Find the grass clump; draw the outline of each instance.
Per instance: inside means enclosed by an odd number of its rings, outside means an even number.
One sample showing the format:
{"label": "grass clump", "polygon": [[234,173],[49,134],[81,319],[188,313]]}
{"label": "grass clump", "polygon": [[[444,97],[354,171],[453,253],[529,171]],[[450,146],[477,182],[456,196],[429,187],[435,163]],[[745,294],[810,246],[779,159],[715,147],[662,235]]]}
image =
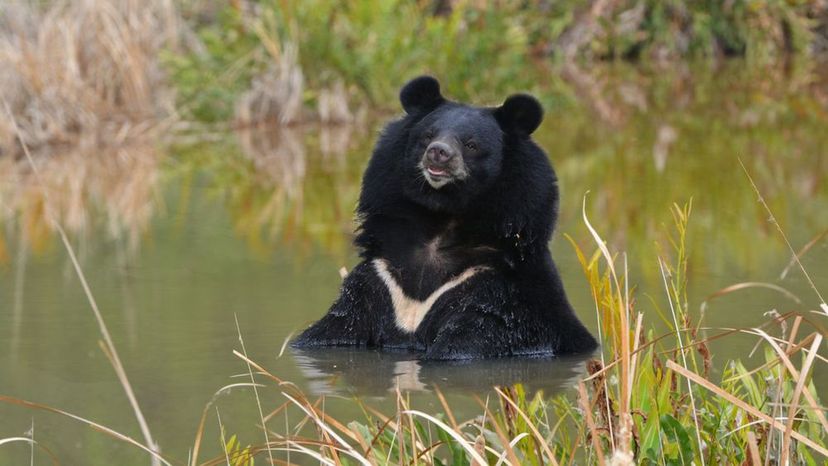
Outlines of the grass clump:
{"label": "grass clump", "polygon": [[[590,375],[579,384],[579,408],[564,399],[556,405],[556,411],[579,432],[588,456],[599,463],[609,460],[623,464],[633,461],[638,464],[761,464],[767,458],[784,465],[786,457],[796,464],[817,464],[828,452],[825,446],[826,421],[815,388],[808,377],[824,335],[818,330],[800,337],[806,321],[822,318],[794,313],[778,315],[762,329],[728,329],[714,337],[705,337],[701,319],[691,313],[686,292],[687,253],[685,243],[690,207],[672,209],[677,233],[668,238],[669,247],[661,254],[658,262],[670,311],[660,312],[672,332],[657,339],[643,329],[643,313],[635,312],[636,302],[629,293],[625,275],[615,269],[615,258],[602,246],[599,252],[588,258],[579,248],[578,254],[592,288],[604,336],[606,363],[595,361],[589,368]],[[718,385],[711,381],[711,353],[707,345],[713,340],[737,332],[757,336],[764,345],[765,362],[751,371],[738,361],[731,361],[725,367]],[[778,324],[783,331],[781,337],[772,337],[767,327]],[[803,361],[799,369],[791,362],[792,354],[803,352]],[[562,451],[566,457],[576,454],[573,448],[564,446]],[[602,257],[607,265],[602,271],[598,264]],[[600,245],[601,240],[590,227]]]}

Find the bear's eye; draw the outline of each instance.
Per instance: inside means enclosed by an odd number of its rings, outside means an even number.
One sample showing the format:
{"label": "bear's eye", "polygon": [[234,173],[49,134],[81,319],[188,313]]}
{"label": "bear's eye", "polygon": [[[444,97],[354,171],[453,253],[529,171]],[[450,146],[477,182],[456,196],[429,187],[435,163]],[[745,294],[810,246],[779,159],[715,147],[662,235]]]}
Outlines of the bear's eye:
{"label": "bear's eye", "polygon": [[423,134],[422,139],[424,142],[428,142],[429,141],[433,138],[434,134],[433,130],[428,130]]}
{"label": "bear's eye", "polygon": [[477,151],[478,147],[476,143],[473,141],[468,141],[465,143],[465,147],[471,151]]}

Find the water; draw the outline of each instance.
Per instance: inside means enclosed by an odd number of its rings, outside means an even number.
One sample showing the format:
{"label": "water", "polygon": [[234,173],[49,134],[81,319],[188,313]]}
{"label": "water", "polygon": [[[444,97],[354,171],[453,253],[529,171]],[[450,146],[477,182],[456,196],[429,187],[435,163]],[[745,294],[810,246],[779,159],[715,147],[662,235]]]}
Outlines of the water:
{"label": "water", "polygon": [[[395,387],[410,391],[413,405],[430,413],[441,411],[434,386],[445,392],[458,418],[467,419],[483,412],[472,394],[484,401],[491,385],[520,382],[549,394],[568,391],[583,369],[583,357],[548,361],[489,361],[463,365],[420,364],[406,355],[346,350],[280,353],[286,338],[323,314],[338,292],[340,267],[352,268],[357,259],[350,245],[353,209],[359,192],[359,180],[382,118],[355,127],[275,129],[213,135],[208,142],[175,144],[162,150],[153,142],[116,151],[72,152],[40,161],[51,200],[69,234],[151,428],[167,455],[185,460],[205,405],[221,387],[246,380],[247,366],[231,352],[241,348],[235,318],[249,356],[277,376],[296,383],[310,395],[326,395],[325,409],[343,422],[365,419],[353,395],[387,411],[393,408]],[[672,232],[671,204],[694,202],[688,236],[690,307],[696,318],[703,300],[718,290],[740,282],[772,282],[789,290],[802,304],[770,289],[751,288],[709,300],[704,323],[710,327],[752,327],[766,322],[765,312],[816,309],[817,297],[796,267],[780,280],[791,255],[739,165],[741,159],[794,247],[800,248],[828,228],[828,130],[828,98],[819,74],[809,71],[745,71],[734,65],[722,70],[636,71],[615,68],[595,71],[592,81],[564,89],[552,85],[540,95],[547,104],[547,117],[536,137],[550,153],[561,180],[562,210],[552,250],[575,308],[590,329],[597,330],[593,301],[567,235],[587,252],[595,248],[581,217],[583,199],[590,221],[616,251],[626,251],[631,282],[636,285],[637,309],[658,332],[665,330],[654,309],[668,310],[656,257],[660,250],[670,254],[667,234]],[[100,332],[67,255],[44,216],[42,193],[22,163],[1,159],[0,176],[0,393],[63,409],[141,439],[134,415],[99,344]],[[139,464],[147,460],[136,449],[59,415],[0,403],[0,438],[22,435],[34,425],[34,437],[67,464]],[[261,441],[256,404],[250,389],[235,389],[215,400],[224,425],[247,445]],[[757,366],[759,356],[747,359],[756,338],[738,335],[713,342],[716,368],[733,356]],[[828,240],[822,239],[801,259],[820,292],[828,294]],[[221,454],[216,417],[210,408],[201,459]],[[29,459],[28,445],[0,446],[0,464],[19,464]],[[260,391],[266,413],[286,400],[271,386]],[[828,387],[825,365],[817,363],[816,386]],[[277,416],[270,428],[283,432],[285,419]]]}

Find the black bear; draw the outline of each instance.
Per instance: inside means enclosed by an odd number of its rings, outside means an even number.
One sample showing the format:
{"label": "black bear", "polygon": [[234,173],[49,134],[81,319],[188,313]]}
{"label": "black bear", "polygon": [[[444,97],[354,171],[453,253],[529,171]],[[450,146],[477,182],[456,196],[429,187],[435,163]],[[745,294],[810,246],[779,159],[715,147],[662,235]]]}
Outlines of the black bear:
{"label": "black bear", "polygon": [[387,125],[380,137],[364,176],[357,212],[360,225],[355,241],[363,260],[346,276],[339,296],[326,315],[295,339],[293,347],[358,346],[422,352],[423,359],[454,360],[512,356],[545,356],[590,352],[598,346],[595,340],[577,318],[568,300],[547,246],[557,217],[559,196],[556,176],[545,153],[529,137],[541,122],[544,113],[537,99],[525,94],[511,95],[499,108],[476,107],[444,99],[437,79],[424,75],[409,82],[401,89],[400,100],[406,115]]}

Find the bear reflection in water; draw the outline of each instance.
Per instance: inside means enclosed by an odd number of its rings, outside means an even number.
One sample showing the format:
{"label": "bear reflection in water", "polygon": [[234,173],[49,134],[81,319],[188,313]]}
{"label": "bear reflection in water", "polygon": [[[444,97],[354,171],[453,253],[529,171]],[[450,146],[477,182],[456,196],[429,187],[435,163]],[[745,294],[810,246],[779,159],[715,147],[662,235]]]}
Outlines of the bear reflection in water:
{"label": "bear reflection in water", "polygon": [[542,121],[543,110],[535,98],[523,94],[511,95],[499,107],[475,107],[445,99],[435,78],[424,76],[407,83],[399,93],[405,116],[385,126],[365,173],[357,213],[360,226],[355,242],[363,259],[344,280],[340,295],[324,317],[302,333],[293,343],[294,348],[348,346],[412,351],[422,360],[459,360],[519,356],[543,356],[590,353],[597,343],[577,318],[567,298],[547,246],[557,218],[559,196],[556,176],[545,153],[530,137]]}
{"label": "bear reflection in water", "polygon": [[456,391],[485,394],[494,386],[510,386],[522,382],[530,394],[541,389],[547,396],[572,387],[583,374],[589,355],[577,355],[552,358],[504,358],[442,362],[414,359],[411,353],[382,351],[353,348],[314,348],[310,349],[293,349],[293,355],[296,363],[308,383],[309,392],[315,395],[340,395],[385,396],[394,390],[431,392],[438,388],[443,391]]}

